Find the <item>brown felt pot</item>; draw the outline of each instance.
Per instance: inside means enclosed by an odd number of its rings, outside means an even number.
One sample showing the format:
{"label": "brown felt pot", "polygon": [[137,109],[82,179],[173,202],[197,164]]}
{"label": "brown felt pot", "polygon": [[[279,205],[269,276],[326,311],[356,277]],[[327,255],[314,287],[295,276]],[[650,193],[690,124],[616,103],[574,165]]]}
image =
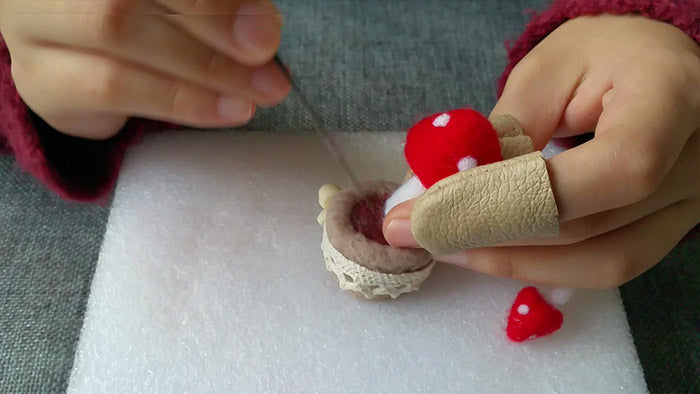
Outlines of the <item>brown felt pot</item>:
{"label": "brown felt pot", "polygon": [[360,185],[361,193],[352,187],[341,190],[330,197],[325,207],[325,217],[322,221],[324,225],[324,236],[322,246],[327,268],[338,277],[341,288],[361,293],[370,298],[381,295],[387,295],[394,298],[403,293],[415,290],[429,274],[434,264],[429,253],[421,249],[398,249],[372,240],[355,230],[351,217],[352,209],[360,200],[375,196],[383,197],[391,194],[398,187],[395,183],[380,181],[370,181]]}
{"label": "brown felt pot", "polygon": [[371,240],[354,229],[351,219],[351,213],[356,203],[365,197],[380,196],[389,196],[398,187],[394,183],[382,181],[371,181],[361,184],[362,195],[353,187],[347,188],[337,193],[329,203],[326,209],[326,228],[329,240],[334,247],[347,258],[368,269],[384,273],[398,274],[415,271],[428,265],[431,259],[429,253],[420,249],[398,249]]}

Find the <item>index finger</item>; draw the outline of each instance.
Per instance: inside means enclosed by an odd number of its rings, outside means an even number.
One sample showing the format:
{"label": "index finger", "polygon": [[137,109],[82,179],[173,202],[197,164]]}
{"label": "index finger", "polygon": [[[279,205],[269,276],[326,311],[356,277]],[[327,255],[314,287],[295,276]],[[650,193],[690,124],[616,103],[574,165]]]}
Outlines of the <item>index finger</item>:
{"label": "index finger", "polygon": [[694,130],[693,121],[687,108],[669,95],[631,92],[613,95],[611,101],[606,104],[597,126],[595,138],[579,146],[559,154],[548,160],[547,166],[561,221],[565,221],[631,204],[651,195],[661,183],[677,159],[687,140]]}
{"label": "index finger", "polygon": [[190,33],[202,41],[207,43],[245,65],[255,66],[264,64],[271,60],[280,43],[282,20],[279,10],[268,0],[152,0],[171,12],[169,19],[184,28]]}

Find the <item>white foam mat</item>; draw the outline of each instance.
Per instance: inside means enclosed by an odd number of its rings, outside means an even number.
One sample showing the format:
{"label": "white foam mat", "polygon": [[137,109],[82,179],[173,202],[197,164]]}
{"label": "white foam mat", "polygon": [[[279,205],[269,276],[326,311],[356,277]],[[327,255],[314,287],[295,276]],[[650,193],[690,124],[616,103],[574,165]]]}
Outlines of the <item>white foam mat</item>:
{"label": "white foam mat", "polygon": [[[645,392],[646,388],[618,291],[578,291],[564,308],[565,324],[555,335],[524,344],[510,344],[503,333],[508,307],[523,283],[489,277],[438,264],[419,292],[391,301],[369,301],[340,292],[334,276],[325,270],[320,248],[321,228],[315,221],[318,213],[317,190],[324,183],[347,181],[314,134],[239,132],[224,133],[170,132],[149,136],[144,143],[129,152],[119,182],[89,298],[88,307],[69,385],[69,392],[289,392],[360,393],[466,392],[483,393],[594,393]],[[343,147],[362,179],[402,180],[405,169],[401,154],[403,133],[358,133],[339,136]]]}

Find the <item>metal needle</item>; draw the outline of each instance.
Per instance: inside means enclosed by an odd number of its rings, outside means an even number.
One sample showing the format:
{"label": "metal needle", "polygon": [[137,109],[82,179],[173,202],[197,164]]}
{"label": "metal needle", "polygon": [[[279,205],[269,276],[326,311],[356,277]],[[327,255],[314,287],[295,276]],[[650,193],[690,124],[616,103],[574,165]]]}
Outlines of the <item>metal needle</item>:
{"label": "metal needle", "polygon": [[293,91],[294,91],[302,105],[310,116],[314,127],[324,142],[330,152],[339,164],[358,192],[360,191],[358,179],[354,174],[341,151],[337,146],[331,134],[323,125],[323,121],[319,115],[310,104],[292,77],[291,74],[278,54],[275,54],[274,60],[281,70],[289,82]]}

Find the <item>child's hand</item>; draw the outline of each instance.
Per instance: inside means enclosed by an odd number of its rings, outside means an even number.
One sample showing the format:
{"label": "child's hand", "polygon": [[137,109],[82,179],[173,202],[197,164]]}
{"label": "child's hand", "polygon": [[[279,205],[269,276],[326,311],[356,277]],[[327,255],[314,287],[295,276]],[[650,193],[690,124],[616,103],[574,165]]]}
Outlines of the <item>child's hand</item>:
{"label": "child's hand", "polygon": [[280,42],[281,19],[277,10],[268,0],[202,0],[2,0],[0,4],[0,29],[12,55],[12,74],[19,93],[30,108],[56,129],[71,135],[99,139],[115,135],[130,116],[145,117],[198,127],[223,127],[244,124],[252,117],[256,105],[273,105],[285,97],[290,88],[283,75],[271,60]]}
{"label": "child's hand", "polygon": [[[520,121],[539,149],[553,136],[570,136],[595,130],[595,137],[590,141],[548,160],[548,168],[562,223],[560,235],[556,238],[518,241],[500,247],[476,249],[452,256],[437,256],[440,260],[490,274],[541,283],[580,287],[615,287],[635,277],[659,262],[700,219],[700,50],[695,42],[674,26],[634,16],[599,16],[577,18],[562,25],[539,44],[514,69],[507,82],[503,95],[493,110],[494,114],[512,114]],[[393,246],[418,247],[406,222],[395,221],[410,218],[412,201],[392,209],[385,222],[385,236]]]}

